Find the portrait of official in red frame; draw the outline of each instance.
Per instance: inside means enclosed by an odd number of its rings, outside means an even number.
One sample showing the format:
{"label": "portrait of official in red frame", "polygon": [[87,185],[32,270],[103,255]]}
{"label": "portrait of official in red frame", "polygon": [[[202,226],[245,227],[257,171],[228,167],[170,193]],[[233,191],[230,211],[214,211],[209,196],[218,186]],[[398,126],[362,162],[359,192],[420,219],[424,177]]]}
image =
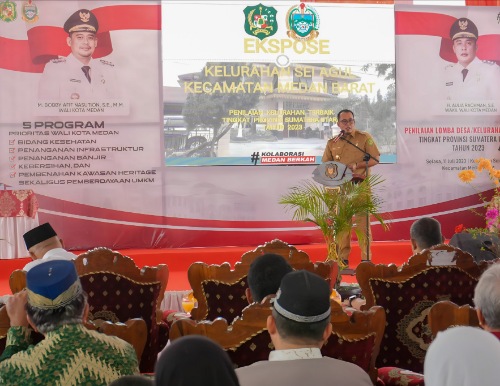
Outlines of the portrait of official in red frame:
{"label": "portrait of official in red frame", "polygon": [[450,36],[453,52],[456,57],[457,62],[448,64],[444,67],[444,76],[442,82],[444,90],[444,99],[451,100],[476,101],[485,100],[500,100],[500,66],[493,61],[480,60],[477,56],[479,45],[478,40],[480,36],[477,25],[470,19],[464,17],[456,20],[452,25],[450,29]]}
{"label": "portrait of official in red frame", "polygon": [[47,63],[39,83],[38,95],[41,100],[91,100],[118,99],[121,95],[119,84],[117,80],[115,65],[111,62],[104,59],[96,59],[92,57],[98,44],[97,33],[99,29],[99,23],[93,12],[87,9],[80,9],[71,15],[64,24],[64,31],[68,34],[66,41],[72,52],[67,56],[54,59]]}

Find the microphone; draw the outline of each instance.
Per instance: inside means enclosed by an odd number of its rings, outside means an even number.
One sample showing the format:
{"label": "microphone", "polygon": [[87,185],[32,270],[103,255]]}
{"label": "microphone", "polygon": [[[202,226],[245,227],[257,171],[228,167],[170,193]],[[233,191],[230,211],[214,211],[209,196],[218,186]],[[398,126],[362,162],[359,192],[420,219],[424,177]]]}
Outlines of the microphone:
{"label": "microphone", "polygon": [[344,136],[345,132],[344,130],[341,130],[339,134],[335,137],[333,139],[333,143],[339,142],[338,141],[339,139]]}

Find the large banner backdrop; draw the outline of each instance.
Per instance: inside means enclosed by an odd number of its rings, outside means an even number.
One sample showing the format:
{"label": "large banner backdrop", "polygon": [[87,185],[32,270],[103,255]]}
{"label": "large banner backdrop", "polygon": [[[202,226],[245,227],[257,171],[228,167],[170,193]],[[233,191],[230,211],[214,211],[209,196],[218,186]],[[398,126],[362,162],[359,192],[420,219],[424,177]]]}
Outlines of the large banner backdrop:
{"label": "large banner backdrop", "polygon": [[[497,169],[500,161],[500,25],[498,21],[499,7],[437,7],[395,6],[396,30],[397,94],[398,152],[400,170],[405,170],[399,183],[412,193],[414,205],[418,206],[423,200],[442,206],[438,209],[450,222],[447,227],[451,231],[454,225],[464,224],[469,227],[468,222],[480,220],[477,225],[483,227],[484,223],[480,217],[465,212],[466,217],[452,216],[453,212],[481,206],[475,194],[468,202],[465,197],[475,191],[458,179],[458,172],[467,169],[477,169],[476,159],[481,157],[490,158]],[[493,187],[486,173],[479,173],[474,187],[487,198]],[[452,43],[452,37],[466,36],[477,36],[476,50],[472,39],[461,38]],[[461,62],[469,62],[465,75]]]}
{"label": "large banner backdrop", "polygon": [[[328,138],[337,133],[336,114],[342,107],[355,110],[357,128],[371,133],[382,151],[381,164],[372,169],[385,180],[380,193],[385,201],[381,210],[391,226],[387,233],[373,223],[374,240],[408,240],[408,227],[417,217],[434,216],[442,222],[445,236],[451,238],[455,225],[484,226],[484,220],[468,211],[481,205],[476,192],[459,180],[456,174],[482,155],[499,165],[499,141],[498,86],[484,94],[448,95],[450,87],[445,70],[455,62],[449,32],[454,21],[464,16],[474,22],[479,32],[477,58],[491,69],[498,67],[500,47],[497,17],[500,7],[429,7],[308,3],[281,1],[260,2],[162,1],[5,1],[0,3],[0,164],[0,182],[14,189],[32,189],[38,197],[40,222],[51,221],[71,250],[102,246],[114,248],[154,248],[233,245],[255,245],[277,238],[296,244],[322,242],[321,233],[311,224],[294,222],[278,200],[289,188],[311,178]],[[98,62],[89,79],[82,68],[71,74],[72,45],[63,26],[70,16],[83,9],[75,16],[89,23],[91,11],[99,23],[92,60]],[[478,180],[478,191],[492,190],[486,179]],[[480,82],[482,75],[468,78]],[[93,83],[90,93],[85,82]]]}
{"label": "large banner backdrop", "polygon": [[[167,165],[284,165],[321,163],[325,140],[338,133],[336,114],[344,106],[360,105],[357,115],[359,129],[369,131],[380,145],[381,162],[394,162],[396,146],[394,80],[377,74],[377,69],[384,67],[394,75],[393,8],[389,6],[303,3],[286,1],[269,1],[264,4],[245,1],[218,2],[210,1],[169,1],[163,3],[163,30],[165,103],[165,151]],[[352,20],[371,33],[353,33]],[[179,95],[185,102],[174,105]]]}
{"label": "large banner backdrop", "polygon": [[[63,229],[68,215],[71,224],[75,217],[71,212],[80,204],[88,205],[87,216],[91,207],[142,213],[155,213],[162,194],[162,179],[161,134],[158,129],[161,121],[160,32],[160,2],[138,1],[42,1],[29,2],[15,1],[1,3],[2,17],[0,24],[0,73],[2,86],[0,90],[0,136],[3,149],[1,153],[1,182],[17,189],[32,189],[37,195],[41,204],[40,221],[44,220],[43,213],[54,213],[59,219],[58,223]],[[98,21],[95,45],[77,42],[77,37],[73,36],[71,44],[63,25],[76,12],[74,24],[93,23],[94,17]],[[74,55],[93,50],[91,80],[87,80]],[[86,246],[93,242],[91,228],[82,225],[77,245]]]}

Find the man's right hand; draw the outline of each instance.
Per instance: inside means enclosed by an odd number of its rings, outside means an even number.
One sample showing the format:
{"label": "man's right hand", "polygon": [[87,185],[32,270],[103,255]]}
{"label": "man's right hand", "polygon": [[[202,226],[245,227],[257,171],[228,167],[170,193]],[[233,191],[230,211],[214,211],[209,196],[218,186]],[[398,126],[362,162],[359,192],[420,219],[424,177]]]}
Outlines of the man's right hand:
{"label": "man's right hand", "polygon": [[27,301],[27,291],[22,291],[15,294],[7,299],[6,306],[7,313],[9,317],[11,327],[22,326],[26,327],[29,325],[25,308]]}

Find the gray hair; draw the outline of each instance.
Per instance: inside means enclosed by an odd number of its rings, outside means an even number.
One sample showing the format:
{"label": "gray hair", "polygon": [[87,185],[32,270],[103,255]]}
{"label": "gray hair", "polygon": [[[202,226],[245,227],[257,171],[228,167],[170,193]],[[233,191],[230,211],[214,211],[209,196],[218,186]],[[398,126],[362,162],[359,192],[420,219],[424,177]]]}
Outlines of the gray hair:
{"label": "gray hair", "polygon": [[410,238],[414,240],[420,249],[425,249],[442,243],[443,242],[440,223],[436,219],[429,217],[424,217],[412,223],[410,230]]}
{"label": "gray hair", "polygon": [[475,305],[482,313],[485,319],[487,326],[492,329],[500,329],[500,263],[496,263],[487,269],[481,276],[475,288],[473,301]]}
{"label": "gray hair", "polygon": [[58,308],[50,309],[41,309],[33,306],[28,303],[27,302],[26,309],[27,314],[40,333],[45,334],[65,324],[81,324],[83,320],[83,315],[87,301],[87,296],[85,292],[82,292],[74,299],[66,305]]}

